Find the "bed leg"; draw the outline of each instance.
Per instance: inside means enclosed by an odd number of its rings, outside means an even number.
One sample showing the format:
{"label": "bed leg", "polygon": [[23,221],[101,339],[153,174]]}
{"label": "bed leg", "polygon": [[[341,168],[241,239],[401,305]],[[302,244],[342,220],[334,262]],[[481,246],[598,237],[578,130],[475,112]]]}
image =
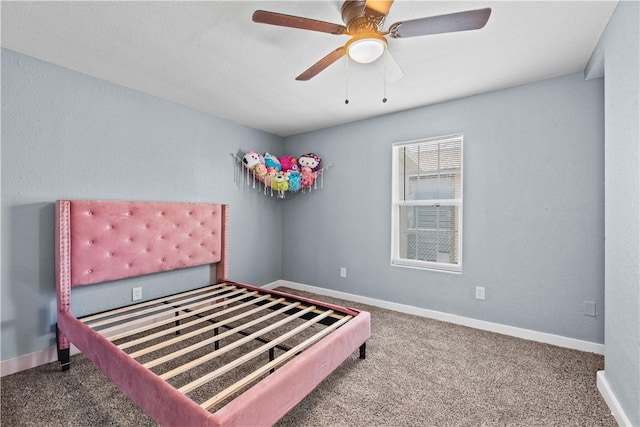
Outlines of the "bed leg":
{"label": "bed leg", "polygon": [[58,359],[61,364],[61,371],[65,371],[69,370],[70,366],[70,347],[64,348],[61,349],[61,340],[60,331],[56,323],[56,344]]}
{"label": "bed leg", "polygon": [[[175,321],[175,325],[176,327],[180,326],[180,321],[178,320]],[[176,330],[175,335],[179,335],[180,334],[180,330]],[[178,315],[179,317],[179,313],[177,310],[175,313],[176,318]]]}
{"label": "bed leg", "polygon": [[362,359],[366,359],[366,342],[362,344],[359,349],[359,358]]}
{"label": "bed leg", "polygon": [[[273,347],[269,348],[269,360],[270,362],[274,360],[275,356],[275,352]],[[273,368],[271,369],[270,370],[270,374],[274,372],[276,370]]]}
{"label": "bed leg", "polygon": [[[215,340],[217,341],[214,341],[214,350],[219,350],[219,340]],[[218,327],[214,328],[214,336],[217,336],[218,334]]]}

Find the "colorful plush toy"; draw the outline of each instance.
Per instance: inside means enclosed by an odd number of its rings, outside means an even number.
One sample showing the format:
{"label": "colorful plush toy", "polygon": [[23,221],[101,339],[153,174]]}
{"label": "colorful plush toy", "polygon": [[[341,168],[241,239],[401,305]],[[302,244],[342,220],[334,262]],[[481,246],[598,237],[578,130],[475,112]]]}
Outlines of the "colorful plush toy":
{"label": "colorful plush toy", "polygon": [[266,187],[270,187],[277,172],[275,169],[271,169],[273,170],[268,171],[266,175],[263,178],[265,186],[265,188],[266,190]]}
{"label": "colorful plush toy", "polygon": [[309,153],[303,155],[299,157],[298,162],[300,169],[304,171],[307,167],[310,171],[315,172],[319,170],[321,165],[321,161],[320,157],[313,153]]}
{"label": "colorful plush toy", "polygon": [[289,156],[283,156],[280,158],[280,162],[282,167],[282,172],[287,172],[291,170],[293,170],[297,171],[298,169],[297,159],[295,157]]}
{"label": "colorful plush toy", "polygon": [[264,164],[265,161],[263,156],[262,155],[251,150],[243,157],[243,162],[244,166],[251,170],[253,170],[256,165],[259,164]]}
{"label": "colorful plush toy", "polygon": [[302,187],[307,188],[311,188],[315,181],[315,174],[309,170],[303,170],[302,174],[301,175],[301,181]]}
{"label": "colorful plush toy", "polygon": [[271,183],[271,188],[275,190],[283,192],[288,190],[289,188],[289,183],[285,174],[281,172],[277,172],[273,177]]}
{"label": "colorful plush toy", "polygon": [[267,152],[266,152],[264,156],[264,162],[267,168],[274,168],[281,172],[282,168],[282,167],[277,157]]}
{"label": "colorful plush toy", "polygon": [[301,173],[296,170],[290,170],[288,173],[288,177],[289,191],[294,192],[300,190],[301,186]]}
{"label": "colorful plush toy", "polygon": [[254,166],[254,173],[256,177],[260,178],[264,178],[267,173],[268,172],[266,167],[263,163],[259,163]]}

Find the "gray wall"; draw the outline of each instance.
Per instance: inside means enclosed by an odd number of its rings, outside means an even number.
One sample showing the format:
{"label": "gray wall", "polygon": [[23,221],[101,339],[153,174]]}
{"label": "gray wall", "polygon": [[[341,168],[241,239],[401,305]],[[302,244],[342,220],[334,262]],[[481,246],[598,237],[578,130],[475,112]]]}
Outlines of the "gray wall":
{"label": "gray wall", "polygon": [[604,54],[605,107],[605,294],[607,309],[605,320],[605,376],[607,381],[632,425],[640,426],[640,185],[640,59],[640,3],[632,0],[619,3],[600,41],[598,48]]}
{"label": "gray wall", "polygon": [[[2,50],[2,229],[1,264],[2,360],[53,346],[52,326],[55,321],[55,290],[53,272],[53,202],[60,198],[94,198],[222,202],[232,204],[230,277],[259,285],[281,278],[327,288],[606,344],[606,377],[633,424],[640,424],[640,378],[639,229],[640,203],[638,81],[638,2],[621,2],[600,42],[606,52],[605,98],[602,79],[585,82],[578,74],[287,138],[281,138],[218,119],[190,109],[11,52]],[[464,271],[461,275],[390,267],[390,158],[392,142],[458,132],[465,133],[465,166]],[[336,165],[326,175],[324,191],[276,202],[238,185],[229,153],[249,149],[294,154],[314,151]],[[123,281],[99,287],[97,296],[81,293],[74,300],[75,313],[130,301],[131,282]],[[146,298],[206,278],[206,271],[196,269],[185,274],[152,275],[134,282],[143,285]],[[583,316],[584,300],[597,302],[598,317]],[[487,287],[487,301],[476,301],[473,297],[476,284]],[[338,278],[341,265],[348,268],[348,278]],[[606,286],[607,313],[604,309],[603,282]]]}
{"label": "gray wall", "polygon": [[[44,349],[54,344],[53,326],[56,319],[54,268],[54,203],[57,199],[74,198],[217,202],[231,204],[230,245],[230,275],[234,280],[257,284],[265,284],[281,278],[281,204],[248,190],[236,182],[231,152],[250,150],[280,152],[282,138],[216,118],[172,103],[7,50],[2,50],[2,271],[1,275],[2,327],[2,360]],[[74,292],[73,311],[78,315],[131,301],[131,286],[142,285],[145,299],[195,283],[207,283],[207,268],[194,268],[187,272],[148,276],[137,281],[119,281],[107,285],[86,287],[98,292],[89,296],[84,288]]]}
{"label": "gray wall", "polygon": [[[286,138],[284,151],[299,153],[313,151],[336,165],[326,173],[325,190],[314,195],[312,203],[300,197],[287,201],[283,214],[283,279],[409,305],[599,343],[604,343],[604,173],[603,80],[584,81],[582,72],[567,76]],[[450,134],[464,132],[464,224],[463,274],[454,274],[390,266],[391,145],[395,142]],[[596,301],[598,317],[584,316],[584,301]],[[475,300],[475,285],[486,286],[486,301]],[[346,280],[338,277],[341,265],[349,268]],[[393,87],[388,88],[389,103],[393,103]]]}

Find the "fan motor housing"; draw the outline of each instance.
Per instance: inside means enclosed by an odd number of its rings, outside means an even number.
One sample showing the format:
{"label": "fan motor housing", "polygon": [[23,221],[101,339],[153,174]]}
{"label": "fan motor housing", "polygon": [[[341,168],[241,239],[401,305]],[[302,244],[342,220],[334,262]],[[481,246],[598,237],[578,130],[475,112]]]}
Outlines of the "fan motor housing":
{"label": "fan motor housing", "polygon": [[384,16],[374,11],[366,9],[366,0],[348,0],[343,3],[342,10],[342,19],[346,26],[349,33],[370,32],[377,32],[381,30],[381,27],[384,20]]}

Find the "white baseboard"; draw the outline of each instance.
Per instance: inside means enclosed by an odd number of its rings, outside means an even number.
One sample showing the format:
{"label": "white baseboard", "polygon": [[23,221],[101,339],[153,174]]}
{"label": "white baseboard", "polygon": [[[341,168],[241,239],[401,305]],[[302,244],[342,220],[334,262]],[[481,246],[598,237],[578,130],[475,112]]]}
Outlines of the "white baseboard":
{"label": "white baseboard", "polygon": [[625,413],[615,395],[611,389],[605,375],[605,371],[603,370],[597,372],[597,388],[611,411],[612,416],[615,418],[619,426],[633,426]]}
{"label": "white baseboard", "polygon": [[[58,360],[56,347],[55,346],[11,359],[6,360],[1,362],[0,367],[1,372],[0,377],[1,377],[32,368],[53,362]],[[172,319],[174,315],[161,315],[140,323],[139,323],[117,331],[117,333],[125,332],[138,327],[149,325],[155,322],[168,319]],[[70,346],[70,355],[75,355],[82,352],[72,344]]]}
{"label": "white baseboard", "polygon": [[[0,373],[1,377],[46,364],[57,361],[57,350],[55,346],[49,348],[13,358],[1,362]],[[75,346],[71,345],[71,355],[79,354],[80,352]]]}
{"label": "white baseboard", "polygon": [[604,345],[582,340],[505,325],[422,308],[362,296],[284,280],[279,280],[263,286],[264,288],[271,289],[281,286],[361,303],[405,313],[488,331],[567,348],[604,355]]}
{"label": "white baseboard", "polygon": [[[284,280],[277,280],[262,286],[266,289],[273,289],[281,286],[366,304],[405,313],[447,322],[525,339],[598,354],[604,354],[604,345],[565,337],[557,335],[539,332],[465,317],[437,311],[362,296]],[[9,375],[17,372],[53,362],[57,360],[56,346],[1,362],[1,376]],[[71,350],[72,355],[80,353],[80,351],[72,345]]]}

